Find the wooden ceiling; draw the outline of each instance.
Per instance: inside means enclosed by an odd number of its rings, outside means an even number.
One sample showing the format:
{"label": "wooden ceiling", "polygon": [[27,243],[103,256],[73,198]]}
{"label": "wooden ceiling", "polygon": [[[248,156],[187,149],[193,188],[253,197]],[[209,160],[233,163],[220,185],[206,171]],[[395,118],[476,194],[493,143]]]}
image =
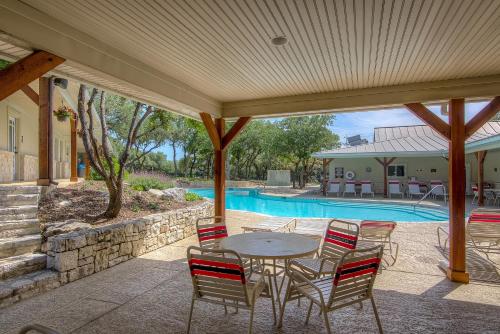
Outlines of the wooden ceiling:
{"label": "wooden ceiling", "polygon": [[[233,102],[349,91],[496,75],[500,74],[500,0],[463,1],[459,0],[335,0],[186,0],[108,0],[53,0],[49,1],[21,0],[31,10],[61,21],[66,25],[122,53],[168,77],[176,80],[208,97],[231,106]],[[288,43],[282,46],[272,45],[271,38],[286,35]],[[58,28],[60,34],[73,35],[70,31],[65,32]],[[43,25],[55,27],[49,19]]]}

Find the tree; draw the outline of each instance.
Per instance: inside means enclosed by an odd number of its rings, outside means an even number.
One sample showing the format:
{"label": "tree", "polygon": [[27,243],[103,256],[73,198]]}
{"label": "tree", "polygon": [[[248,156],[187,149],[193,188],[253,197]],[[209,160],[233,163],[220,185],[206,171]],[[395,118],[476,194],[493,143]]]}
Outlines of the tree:
{"label": "tree", "polygon": [[[130,152],[137,139],[141,137],[140,129],[144,122],[148,120],[154,113],[154,108],[138,102],[133,102],[124,98],[120,98],[121,103],[114,105],[111,102],[109,105],[115,108],[122,108],[126,111],[132,105],[134,105],[130,120],[127,126],[123,128],[117,127],[110,131],[108,125],[108,121],[114,121],[112,116],[119,117],[119,113],[113,112],[110,113],[106,105],[106,95],[104,91],[100,91],[96,88],[92,89],[90,96],[87,100],[88,91],[86,85],[80,85],[78,104],[78,115],[81,127],[82,140],[90,163],[92,167],[104,180],[108,189],[109,195],[109,200],[107,209],[102,215],[103,217],[112,218],[116,217],[120,212],[122,204],[123,182],[125,170],[130,157]],[[115,153],[111,146],[111,133],[119,133],[125,129],[126,134],[120,154]],[[94,117],[96,112],[98,120]],[[97,139],[100,134],[100,141]]]}
{"label": "tree", "polygon": [[182,142],[186,138],[185,127],[185,118],[177,115],[172,118],[171,124],[168,130],[167,139],[170,143],[173,151],[173,155],[174,175],[176,176],[178,175],[177,154],[177,148]]}

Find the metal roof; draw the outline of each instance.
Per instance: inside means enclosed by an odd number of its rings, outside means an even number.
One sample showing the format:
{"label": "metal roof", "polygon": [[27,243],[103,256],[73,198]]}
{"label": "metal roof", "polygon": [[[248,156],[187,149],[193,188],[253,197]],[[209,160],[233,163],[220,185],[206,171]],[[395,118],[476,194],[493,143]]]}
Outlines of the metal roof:
{"label": "metal roof", "polygon": [[[350,158],[373,157],[431,156],[442,156],[447,155],[448,147],[448,141],[428,126],[424,125],[411,126],[387,127],[375,128],[374,137],[374,142],[368,144],[331,150],[327,150],[315,153],[313,156],[317,158]],[[484,125],[466,141],[465,149],[467,153],[488,149],[500,148],[500,122],[496,121],[490,121]]]}

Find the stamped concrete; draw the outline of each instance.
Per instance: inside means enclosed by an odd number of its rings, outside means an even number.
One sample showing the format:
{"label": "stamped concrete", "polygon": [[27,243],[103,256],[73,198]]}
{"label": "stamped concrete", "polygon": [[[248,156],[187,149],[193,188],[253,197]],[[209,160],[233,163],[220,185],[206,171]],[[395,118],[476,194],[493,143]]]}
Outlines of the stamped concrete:
{"label": "stamped concrete", "polygon": [[[25,324],[38,323],[49,326],[63,333],[185,333],[192,287],[185,258],[187,246],[196,243],[196,237],[191,237],[137,258],[1,310],[0,315],[0,333],[14,333]],[[498,333],[500,329],[500,276],[497,268],[477,254],[471,253],[469,257],[469,268],[473,281],[467,285],[456,284],[448,281],[437,265],[445,256],[436,248],[437,242],[435,231],[439,224],[407,223],[398,225],[394,238],[401,246],[398,262],[377,277],[374,293],[385,333]],[[262,298],[257,305],[254,327],[254,333],[326,333],[323,323],[316,311],[307,327],[303,323],[307,311],[303,302],[300,308],[295,301],[287,305],[283,330],[276,329],[273,324],[270,301]],[[193,318],[192,333],[246,333],[249,312],[243,310],[225,315],[222,306],[197,304]],[[363,333],[377,333],[376,326],[370,305],[366,303],[362,311],[354,307],[348,307],[330,315],[334,332]],[[258,221],[259,215],[230,211],[228,215],[229,234],[241,232],[240,225]]]}

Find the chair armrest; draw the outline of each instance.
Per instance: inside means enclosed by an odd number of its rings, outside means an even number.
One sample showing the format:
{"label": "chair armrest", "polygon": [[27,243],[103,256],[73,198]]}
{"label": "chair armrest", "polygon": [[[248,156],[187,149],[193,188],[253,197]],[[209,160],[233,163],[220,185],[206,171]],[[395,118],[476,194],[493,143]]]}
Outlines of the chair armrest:
{"label": "chair armrest", "polygon": [[308,285],[318,292],[319,296],[323,301],[323,296],[322,292],[311,280],[307,278],[299,271],[291,267],[294,261],[292,260],[289,264],[286,269],[288,275],[292,282],[296,281],[296,282],[301,284],[302,285]]}
{"label": "chair armrest", "polygon": [[333,263],[333,267],[332,272],[335,272],[336,267],[339,259],[338,259],[331,257],[323,257],[325,258],[321,258],[320,266],[319,271],[320,274],[323,270],[323,269],[325,262],[331,262]]}

